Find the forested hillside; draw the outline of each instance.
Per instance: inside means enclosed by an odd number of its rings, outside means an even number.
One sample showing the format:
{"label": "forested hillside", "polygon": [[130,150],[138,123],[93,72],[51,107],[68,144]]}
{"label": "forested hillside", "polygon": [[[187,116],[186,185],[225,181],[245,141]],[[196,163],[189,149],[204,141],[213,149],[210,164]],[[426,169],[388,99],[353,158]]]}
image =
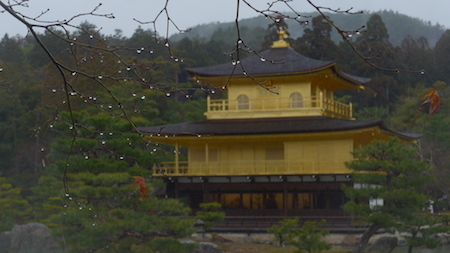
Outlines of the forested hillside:
{"label": "forested hillside", "polygon": [[[0,172],[0,198],[7,207],[0,210],[2,220],[1,231],[9,230],[13,224],[37,221],[61,230],[70,242],[85,241],[73,252],[81,252],[113,245],[126,251],[134,247],[143,252],[150,246],[142,242],[157,237],[177,237],[187,233],[192,221],[178,219],[190,213],[178,200],[154,199],[145,203],[139,201],[139,193],[130,190],[133,176],[149,177],[154,163],[172,159],[174,149],[142,142],[134,127],[192,121],[203,119],[208,94],[222,92],[212,87],[204,87],[188,80],[185,68],[212,65],[231,61],[229,55],[223,53],[234,51],[237,40],[235,26],[226,25],[215,28],[217,24],[201,25],[192,31],[192,36],[174,36],[169,42],[149,30],[137,29],[131,37],[101,34],[94,24],[82,23],[83,32],[73,32],[70,37],[83,42],[89,50],[76,50],[63,41],[54,39],[55,35],[66,36],[59,31],[39,35],[41,40],[58,61],[63,62],[75,70],[66,73],[72,90],[67,93],[57,70],[43,50],[31,37],[10,37],[6,34],[0,41]],[[311,18],[308,26],[279,22],[292,34],[288,40],[292,47],[303,55],[316,59],[337,61],[340,71],[354,75],[371,78],[365,91],[337,94],[336,100],[353,103],[357,119],[383,119],[392,130],[425,134],[420,141],[422,159],[434,165],[437,181],[427,189],[436,199],[450,192],[449,154],[450,94],[450,32],[415,19],[390,12],[382,12],[377,14],[351,15],[352,20],[345,20],[336,15],[330,15],[337,25],[353,30],[363,26],[367,27],[349,39],[361,56],[347,43],[335,39],[332,27],[320,17]],[[241,42],[259,51],[267,48],[277,38],[277,28],[267,20],[252,19],[240,22]],[[441,96],[441,106],[436,114],[431,116],[424,111],[417,111],[422,99],[434,86]],[[119,61],[100,50],[105,40],[118,49],[133,49],[115,53]],[[69,193],[77,197],[78,207],[65,206],[73,198]],[[153,234],[142,226],[144,218],[152,227]],[[153,183],[148,192],[158,191],[158,182]],[[122,65],[126,60],[132,60],[134,64]],[[253,52],[247,48],[243,55]],[[368,65],[367,60],[379,67]],[[62,186],[61,177],[67,180]],[[149,72],[139,72],[142,68]]]}
{"label": "forested hillside", "polygon": [[[371,15],[376,14],[381,16],[388,30],[390,37],[390,41],[393,45],[397,46],[401,45],[402,39],[408,35],[415,39],[422,37],[427,38],[429,44],[432,48],[439,39],[445,28],[441,25],[428,22],[396,12],[386,10],[374,13],[366,11],[362,14],[354,15],[350,15],[331,13],[327,13],[334,23],[344,30],[354,30],[365,24],[369,19]],[[171,41],[177,41],[187,37],[191,39],[206,40],[236,36],[235,22],[223,23],[216,22],[216,23],[201,24],[193,27],[189,33],[179,33],[171,36]],[[248,29],[252,31],[250,36],[246,38],[253,41],[249,45],[258,48],[262,42],[264,37],[264,33],[260,33],[261,29],[265,30],[272,21],[261,16],[252,18],[242,19],[239,23],[241,29]],[[300,24],[293,20],[285,20],[289,28],[290,36],[295,39],[302,37],[304,33],[304,29],[311,28],[313,24]],[[342,40],[336,31],[331,31],[331,38],[336,44],[340,43]],[[300,13],[307,17],[315,17],[319,13]],[[286,15],[296,16],[287,12]]]}

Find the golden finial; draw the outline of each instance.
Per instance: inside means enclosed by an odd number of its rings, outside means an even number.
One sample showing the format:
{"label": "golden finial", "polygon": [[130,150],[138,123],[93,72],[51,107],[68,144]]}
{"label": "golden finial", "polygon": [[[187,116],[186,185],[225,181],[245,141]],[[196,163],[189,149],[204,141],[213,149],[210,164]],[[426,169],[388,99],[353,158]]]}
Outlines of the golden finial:
{"label": "golden finial", "polygon": [[289,38],[288,37],[287,31],[284,28],[280,26],[277,32],[279,36],[279,40],[274,42],[273,43],[271,47],[274,48],[290,47],[290,44],[283,39]]}

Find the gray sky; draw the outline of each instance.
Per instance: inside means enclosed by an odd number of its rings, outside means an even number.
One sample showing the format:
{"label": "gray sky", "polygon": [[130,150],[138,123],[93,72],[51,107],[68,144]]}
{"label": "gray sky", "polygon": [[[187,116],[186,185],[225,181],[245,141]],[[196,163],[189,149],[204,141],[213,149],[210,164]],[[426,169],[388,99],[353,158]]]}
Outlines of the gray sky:
{"label": "gray sky", "polygon": [[[103,3],[97,12],[102,14],[113,13],[116,18],[111,19],[84,16],[78,18],[72,23],[76,25],[86,20],[102,28],[102,34],[114,34],[114,29],[121,29],[125,36],[130,36],[139,25],[133,18],[145,22],[152,21],[164,7],[166,0],[50,0],[28,0],[28,7],[19,7],[15,9],[30,17],[37,17],[41,12],[51,9],[39,19],[51,21],[68,19],[77,14],[91,12],[99,3]],[[450,9],[450,0],[429,0],[425,1],[409,0],[379,0],[375,1],[363,0],[311,0],[317,5],[345,10],[353,7],[354,11],[363,10],[375,11],[382,10],[391,10],[427,21],[431,21],[433,25],[438,23],[450,29],[450,19],[448,13]],[[186,29],[195,25],[213,22],[225,22],[234,21],[236,14],[236,6],[237,0],[170,0],[167,9],[171,18],[180,29]],[[0,35],[7,33],[11,36],[18,34],[25,35],[27,31],[26,27],[3,11],[0,15]],[[300,12],[313,10],[306,0],[295,0],[289,3],[295,10]],[[259,15],[242,3],[239,18],[247,18]],[[157,22],[158,32],[162,35],[166,35],[166,16],[163,12]],[[260,9],[266,9],[268,0],[247,0]],[[279,4],[274,9],[282,11],[289,11],[286,6]],[[177,32],[176,28],[171,25],[169,29],[169,34]],[[153,25],[140,25],[145,29],[153,28]]]}

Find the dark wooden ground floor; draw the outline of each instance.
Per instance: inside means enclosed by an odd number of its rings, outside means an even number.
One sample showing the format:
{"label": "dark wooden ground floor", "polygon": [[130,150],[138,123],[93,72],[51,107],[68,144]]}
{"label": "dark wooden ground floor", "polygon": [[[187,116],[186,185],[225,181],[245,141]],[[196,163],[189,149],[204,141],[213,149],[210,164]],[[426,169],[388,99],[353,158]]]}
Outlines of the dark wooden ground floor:
{"label": "dark wooden ground floor", "polygon": [[194,212],[199,209],[200,203],[210,202],[215,201],[221,203],[227,217],[312,217],[333,217],[346,216],[341,207],[347,200],[342,190],[342,184],[351,185],[349,180],[338,181],[336,180],[320,181],[321,177],[311,177],[310,181],[302,180],[293,181],[281,176],[263,181],[262,179],[248,177],[244,178],[218,178],[174,179],[168,178],[166,181],[166,194],[170,197],[178,198],[185,202]]}

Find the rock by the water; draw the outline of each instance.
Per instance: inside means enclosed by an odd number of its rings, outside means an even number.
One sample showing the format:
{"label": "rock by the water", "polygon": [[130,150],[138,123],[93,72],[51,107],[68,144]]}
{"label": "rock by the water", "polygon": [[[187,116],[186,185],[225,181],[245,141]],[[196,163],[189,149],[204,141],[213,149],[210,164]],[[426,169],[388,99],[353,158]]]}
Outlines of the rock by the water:
{"label": "rock by the water", "polygon": [[63,252],[62,248],[61,248],[56,239],[51,236],[50,229],[46,225],[39,223],[31,223],[24,225],[15,225],[10,233],[9,243],[4,241],[3,232],[0,241],[0,252],[15,253],[40,253],[44,252],[49,253],[59,253]]}
{"label": "rock by the water", "polygon": [[199,248],[193,251],[192,253],[223,253],[223,252],[218,245],[208,242],[200,242],[198,243],[192,240],[185,240],[180,242],[184,243],[197,244],[199,245]]}
{"label": "rock by the water", "polygon": [[231,242],[232,241],[222,236],[215,234],[213,236],[212,234],[212,238],[211,241],[221,243]]}
{"label": "rock by the water", "polygon": [[0,253],[8,253],[9,248],[11,239],[11,231],[0,232]]}
{"label": "rock by the water", "polygon": [[194,252],[196,253],[223,253],[223,252],[218,245],[208,242],[200,242],[200,249],[197,249],[199,250]]}
{"label": "rock by the water", "polygon": [[366,252],[386,253],[390,253],[397,247],[398,243],[398,238],[396,237],[381,237],[372,245],[367,248]]}

